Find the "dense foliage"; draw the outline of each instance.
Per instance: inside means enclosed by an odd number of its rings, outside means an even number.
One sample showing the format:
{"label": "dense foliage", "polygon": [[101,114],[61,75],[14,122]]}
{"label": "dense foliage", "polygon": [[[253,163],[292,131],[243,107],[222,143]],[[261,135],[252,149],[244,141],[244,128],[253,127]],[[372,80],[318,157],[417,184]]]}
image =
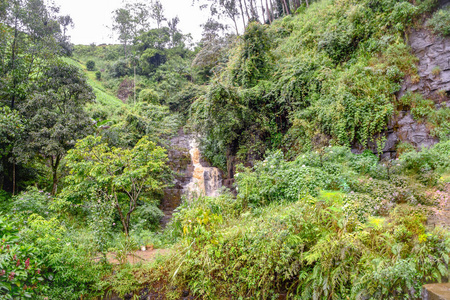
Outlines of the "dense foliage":
{"label": "dense foliage", "polygon": [[[423,283],[441,281],[449,276],[450,235],[444,226],[450,200],[450,109],[440,102],[448,100],[445,91],[436,92],[436,102],[415,91],[396,96],[405,77],[417,83],[417,60],[404,40],[408,30],[423,23],[437,33],[448,36],[448,8],[436,10],[436,0],[267,0],[258,4],[256,0],[193,1],[210,9],[211,17],[203,26],[203,38],[195,48],[190,37],[178,28],[179,18],[167,18],[161,1],[125,3],[113,13],[113,30],[122,45],[70,45],[66,32],[72,18],[58,15],[58,9],[39,0],[13,0],[0,3],[0,299],[89,299],[113,293],[126,297],[155,293],[172,300],[190,295],[202,299],[276,299],[283,295],[290,299],[419,299]],[[171,146],[171,138],[182,130],[198,135],[203,154],[211,164],[226,170],[231,191],[223,188],[219,197],[199,197],[181,202],[168,226],[161,231],[160,200],[178,170],[169,170],[169,154],[185,151]],[[441,141],[433,147],[419,151],[410,143],[398,143],[396,157],[380,159],[388,123],[400,110],[408,110],[416,121],[425,123],[431,134]],[[128,265],[129,258],[141,247],[167,247],[164,257],[151,258],[150,264]],[[232,21],[236,35],[228,33],[224,18]],[[351,148],[367,149],[360,154],[353,154]],[[438,76],[442,70],[434,68],[431,75]],[[240,36],[239,21],[246,29]]]}
{"label": "dense foliage", "polygon": [[[252,169],[244,168],[237,174],[237,197],[227,192],[216,198],[203,197],[181,204],[168,231],[179,238],[172,255],[165,260],[145,268],[124,269],[121,274],[108,279],[113,284],[128,276],[135,278],[116,290],[121,293],[148,285],[157,287],[164,283],[164,292],[176,299],[185,288],[206,299],[238,298],[259,299],[273,299],[283,294],[291,299],[420,299],[423,282],[439,281],[448,276],[450,242],[448,231],[440,227],[426,226],[427,218],[441,214],[450,198],[448,191],[441,190],[445,181],[422,184],[419,178],[431,170],[421,167],[443,158],[444,168],[430,171],[438,177],[449,172],[448,142],[437,145],[426,153],[414,152],[405,153],[395,162],[395,166],[379,163],[377,157],[370,153],[354,155],[345,147],[329,147],[322,153],[312,151],[300,156],[294,161],[286,162],[279,151],[271,154]],[[416,177],[410,175],[412,165],[417,166]]]}
{"label": "dense foliage", "polygon": [[[132,149],[111,148],[105,143],[101,143],[101,137],[89,136],[78,142],[75,148],[70,150],[66,158],[70,174],[67,178],[67,187],[63,193],[68,199],[72,199],[88,201],[92,199],[98,203],[102,201],[112,202],[119,215],[125,234],[129,233],[131,222],[131,214],[137,207],[142,193],[161,193],[166,185],[168,175],[167,156],[164,149],[157,146],[145,137],[139,140]],[[121,196],[128,197],[124,204],[120,203]]]}
{"label": "dense foliage", "polygon": [[244,160],[261,158],[263,153],[269,149],[283,148],[292,155],[316,147],[315,141],[324,139],[326,144],[339,145],[360,145],[368,147],[378,140],[378,147],[382,147],[383,137],[378,134],[385,130],[388,123],[398,108],[395,94],[400,88],[400,84],[405,76],[416,76],[416,59],[410,52],[403,38],[403,33],[421,13],[434,7],[432,2],[386,1],[322,1],[293,17],[289,16],[275,22],[270,26],[255,23],[251,24],[232,50],[224,67],[213,79],[205,96],[199,97],[192,107],[192,126],[205,135],[202,142],[204,153],[213,163],[225,169],[225,160],[216,158],[236,155]]}
{"label": "dense foliage", "polygon": [[434,13],[431,19],[429,20],[429,24],[433,29],[436,33],[439,33],[446,36],[450,35],[450,6],[446,6],[448,7],[441,9]]}

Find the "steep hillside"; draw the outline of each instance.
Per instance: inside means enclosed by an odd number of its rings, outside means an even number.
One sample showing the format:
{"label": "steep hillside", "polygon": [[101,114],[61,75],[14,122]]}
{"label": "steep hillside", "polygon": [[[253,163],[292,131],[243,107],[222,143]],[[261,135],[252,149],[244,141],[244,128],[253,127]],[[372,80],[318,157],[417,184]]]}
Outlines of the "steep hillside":
{"label": "steep hillside", "polygon": [[[60,56],[73,50],[56,24],[69,19],[45,13],[39,25],[30,18],[47,9],[43,0],[6,1],[0,7],[0,19],[11,25],[0,24],[0,140],[0,271],[0,299],[93,299],[113,297],[127,299],[303,299],[307,300],[420,299],[424,284],[447,281],[450,274],[450,115],[449,98],[450,10],[437,0],[273,0],[277,7],[266,4],[270,24],[247,23],[258,0],[238,1],[250,5],[250,14],[240,10],[246,29],[242,36],[220,36],[221,25],[210,19],[205,26],[204,38],[195,50],[188,46],[189,38],[177,28],[178,19],[164,20],[161,2],[126,4],[112,14],[143,17],[126,19],[128,25],[140,25],[131,36],[121,37],[122,45],[75,46],[72,58]],[[206,1],[215,7],[239,16],[237,1]],[[149,8],[159,10],[158,29],[143,21]],[[45,39],[33,38],[36,32],[52,32]]]}
{"label": "steep hillside", "polygon": [[[426,66],[434,70],[434,102],[424,99],[429,96],[422,82],[430,72],[424,74],[423,60],[415,49],[415,32],[424,26],[424,21],[437,7],[437,1],[375,1],[323,0],[294,16],[289,16],[275,22],[270,26],[252,23],[230,52],[227,62],[211,83],[207,94],[192,105],[192,126],[204,134],[202,145],[205,154],[212,162],[225,170],[235,161],[251,161],[261,158],[267,150],[280,148],[292,158],[301,152],[329,145],[344,145],[352,147],[359,152],[368,148],[375,153],[386,153],[394,158],[397,145],[405,147],[405,143],[420,148],[423,140],[429,145],[435,143],[438,138],[447,139],[450,133],[449,128],[450,109],[440,103],[448,101],[446,78],[446,65]],[[426,135],[422,140],[396,133],[395,140],[389,133],[403,129],[393,123],[393,119],[400,119],[411,110],[414,119],[423,123],[421,130]],[[445,45],[449,39],[429,34],[428,39],[441,39],[431,51]],[[405,80],[419,84],[406,93]],[[444,83],[439,87],[440,80]]]}
{"label": "steep hillside", "polygon": [[[120,273],[105,279],[118,294],[139,290],[142,297],[157,295],[182,299],[188,295],[210,299],[420,299],[423,284],[429,281],[439,282],[448,276],[450,189],[450,156],[447,66],[441,63],[447,55],[447,38],[427,25],[426,20],[439,14],[437,1],[341,0],[323,0],[269,25],[251,23],[225,55],[205,93],[192,104],[189,125],[201,134],[201,148],[208,161],[228,172],[227,185],[234,188],[233,193],[225,190],[219,197],[200,197],[181,203],[165,233],[176,239],[172,254],[151,266],[123,268]],[[136,279],[133,283],[121,279],[130,277]],[[439,74],[434,68],[433,64],[440,64]]]}
{"label": "steep hillside", "polygon": [[117,114],[120,110],[125,108],[126,104],[125,104],[110,91],[109,91],[103,86],[102,82],[96,79],[95,72],[87,70],[85,65],[74,59],[67,58],[64,60],[68,63],[78,67],[83,71],[87,79],[88,84],[93,88],[93,91],[96,97],[95,103],[90,105],[87,109],[93,113],[93,115],[98,114],[101,110],[107,117],[109,118]]}

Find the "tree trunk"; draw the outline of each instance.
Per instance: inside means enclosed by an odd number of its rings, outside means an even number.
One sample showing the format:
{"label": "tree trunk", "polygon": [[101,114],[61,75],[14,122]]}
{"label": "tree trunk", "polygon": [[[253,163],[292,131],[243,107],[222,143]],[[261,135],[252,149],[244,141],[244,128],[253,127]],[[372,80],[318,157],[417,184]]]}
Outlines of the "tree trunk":
{"label": "tree trunk", "polygon": [[0,172],[0,190],[3,190],[4,188],[5,172],[6,165],[5,160],[6,159],[2,159],[2,165],[1,165],[3,169],[3,172]]}
{"label": "tree trunk", "polygon": [[119,214],[120,219],[124,230],[125,235],[128,236],[128,227],[126,223],[125,222],[125,218],[121,209],[120,206],[117,196],[117,193],[113,187],[112,192],[114,196],[115,202],[115,206]]}
{"label": "tree trunk", "polygon": [[246,1],[247,0],[243,0],[244,2],[245,9],[247,17],[248,23],[250,20],[250,16],[248,11],[248,7]]}
{"label": "tree trunk", "polygon": [[16,178],[15,174],[16,176],[15,167],[16,165],[14,161],[13,164],[13,181],[12,194],[14,197],[15,193]]}
{"label": "tree trunk", "polygon": [[242,0],[239,0],[239,4],[242,17],[244,28],[244,32],[245,30],[246,25],[245,21],[245,18],[242,4]]}
{"label": "tree trunk", "polygon": [[275,18],[274,15],[275,17],[274,12],[272,0],[269,0],[270,5],[271,9],[272,20],[273,22]]}
{"label": "tree trunk", "polygon": [[269,8],[268,1],[269,0],[265,0],[266,2],[267,17],[269,21],[269,23],[272,23],[273,21],[273,17],[271,16],[271,12]]}
{"label": "tree trunk", "polygon": [[263,0],[260,0],[261,5],[262,17],[262,22],[263,24],[267,23],[265,21],[265,11],[263,3]]}
{"label": "tree trunk", "polygon": [[233,19],[231,20],[233,20],[236,32],[237,37],[239,34],[238,28],[237,24],[236,19],[234,16]]}
{"label": "tree trunk", "polygon": [[53,182],[52,186],[52,190],[51,194],[54,196],[56,195],[57,191],[58,180],[57,171],[59,166],[60,160],[61,159],[59,155],[55,157],[57,158],[51,157],[52,176],[52,182]]}
{"label": "tree trunk", "polygon": [[131,220],[131,216],[132,212],[136,209],[138,197],[139,197],[139,192],[135,192],[131,191],[130,193],[126,192],[127,196],[128,195],[130,203],[129,206],[129,211],[127,212],[126,219],[125,223],[127,228],[127,233],[128,231],[130,226]]}
{"label": "tree trunk", "polygon": [[11,99],[11,109],[14,109],[16,97],[16,75],[14,75],[15,67],[17,41],[18,35],[18,31],[17,26],[18,28],[17,20],[17,16],[15,20],[14,33],[14,39],[12,45],[11,57],[13,76],[13,93]]}
{"label": "tree trunk", "polygon": [[253,20],[256,20],[254,19],[258,20],[258,15],[254,5],[253,0],[250,0],[250,9],[251,15]]}
{"label": "tree trunk", "polygon": [[308,6],[309,8],[309,1],[307,0],[305,0],[307,8]]}
{"label": "tree trunk", "polygon": [[290,13],[286,0],[283,0],[283,8],[285,11],[285,15],[289,15]]}

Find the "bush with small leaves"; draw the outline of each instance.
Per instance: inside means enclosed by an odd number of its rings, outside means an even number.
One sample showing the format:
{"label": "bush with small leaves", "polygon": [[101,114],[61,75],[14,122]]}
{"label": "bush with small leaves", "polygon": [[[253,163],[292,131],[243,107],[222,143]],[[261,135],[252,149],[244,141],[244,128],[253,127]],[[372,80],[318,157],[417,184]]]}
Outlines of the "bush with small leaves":
{"label": "bush with small leaves", "polygon": [[446,6],[448,7],[439,10],[435,12],[429,21],[428,24],[432,28],[435,33],[439,33],[443,35],[450,35],[450,6]]}
{"label": "bush with small leaves", "polygon": [[93,60],[89,60],[86,62],[86,66],[87,70],[92,71],[96,70],[95,69],[96,64],[95,63]]}

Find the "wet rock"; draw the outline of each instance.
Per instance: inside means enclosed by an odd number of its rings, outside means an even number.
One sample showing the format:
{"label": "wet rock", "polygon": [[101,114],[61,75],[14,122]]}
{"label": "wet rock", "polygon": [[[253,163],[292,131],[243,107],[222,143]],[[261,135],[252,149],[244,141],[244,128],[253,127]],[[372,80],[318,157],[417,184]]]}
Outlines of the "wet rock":
{"label": "wet rock", "polygon": [[430,135],[430,131],[425,124],[421,124],[414,120],[411,114],[409,112],[397,122],[398,128],[397,133],[400,140],[409,142],[415,146],[419,149],[428,148],[437,143],[438,139]]}
{"label": "wet rock", "polygon": [[[423,28],[418,30],[413,30],[409,33],[408,41],[413,53],[416,55],[419,61],[417,65],[418,69],[419,80],[413,83],[410,79],[406,79],[397,95],[398,98],[402,97],[407,91],[420,93],[426,98],[436,101],[436,109],[443,107],[450,107],[450,37],[443,37],[439,35],[434,35],[428,30]],[[411,143],[419,149],[431,146],[438,142],[438,139],[431,136],[430,131],[425,124],[420,123],[414,119],[410,112],[400,112],[400,116],[394,118],[393,126],[396,132],[397,142],[401,141]],[[392,151],[391,147],[394,143],[394,136],[388,136],[387,147],[383,151]]]}
{"label": "wet rock", "polygon": [[159,208],[164,212],[164,216],[161,222],[164,227],[169,222],[175,209],[181,204],[183,197],[187,198],[200,195],[213,196],[218,196],[218,191],[222,185],[222,173],[219,169],[211,167],[202,157],[194,136],[190,134],[186,134],[183,130],[180,130],[177,136],[173,137],[170,142],[170,148],[168,152],[169,164],[175,173],[175,179],[172,186],[164,191],[164,195]]}
{"label": "wet rock", "polygon": [[428,284],[423,286],[422,297],[423,300],[450,300],[450,284],[448,283],[443,283],[439,284]]}

